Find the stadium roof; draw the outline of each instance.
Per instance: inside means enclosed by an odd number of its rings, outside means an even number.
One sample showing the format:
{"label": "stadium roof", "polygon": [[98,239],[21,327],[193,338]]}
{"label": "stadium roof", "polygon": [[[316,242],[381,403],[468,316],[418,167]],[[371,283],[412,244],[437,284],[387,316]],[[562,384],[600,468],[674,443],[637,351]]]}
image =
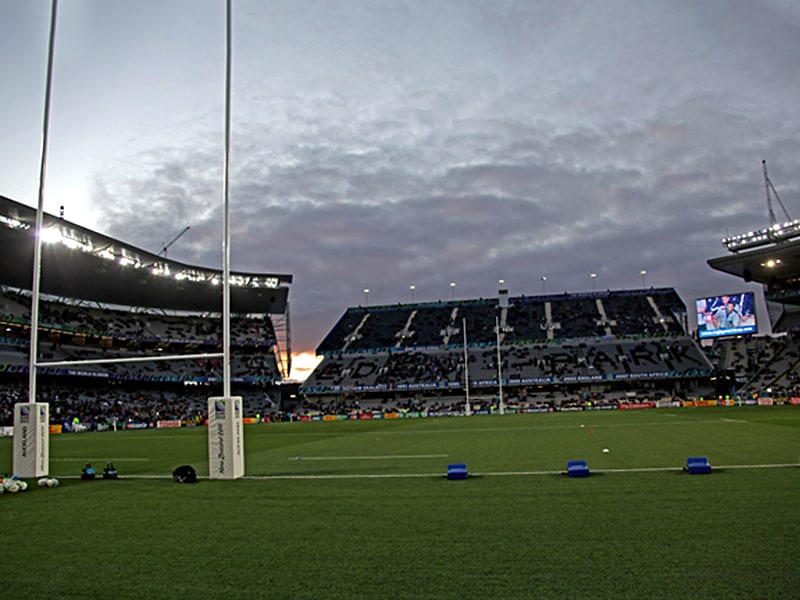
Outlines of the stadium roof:
{"label": "stadium roof", "polygon": [[772,286],[789,284],[800,275],[800,240],[794,240],[747,251],[742,251],[721,257],[707,260],[708,265],[716,270],[728,273],[738,277],[747,282],[754,281],[768,286]]}
{"label": "stadium roof", "polygon": [[[117,305],[203,312],[222,312],[222,271],[177,262],[82,227],[58,217],[44,213],[42,229],[42,263],[40,291],[44,294]],[[27,290],[32,290],[36,210],[0,195],[0,284]],[[231,313],[285,314],[292,275],[237,272],[232,271],[230,293]]]}

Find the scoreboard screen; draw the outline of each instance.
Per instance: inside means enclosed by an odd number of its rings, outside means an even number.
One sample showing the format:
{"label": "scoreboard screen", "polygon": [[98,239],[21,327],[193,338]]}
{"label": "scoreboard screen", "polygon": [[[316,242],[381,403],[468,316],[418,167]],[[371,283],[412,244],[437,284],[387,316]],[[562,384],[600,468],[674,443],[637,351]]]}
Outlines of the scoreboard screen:
{"label": "scoreboard screen", "polygon": [[708,338],[752,334],[757,332],[753,292],[739,292],[741,293],[700,298],[696,300],[697,327],[699,339]]}

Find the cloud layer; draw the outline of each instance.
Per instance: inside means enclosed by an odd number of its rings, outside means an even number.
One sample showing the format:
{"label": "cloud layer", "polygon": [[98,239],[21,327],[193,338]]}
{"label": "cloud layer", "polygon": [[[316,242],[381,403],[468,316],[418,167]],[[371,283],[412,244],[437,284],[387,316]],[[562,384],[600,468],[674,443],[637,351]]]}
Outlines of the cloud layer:
{"label": "cloud layer", "polygon": [[[657,285],[676,287],[686,300],[745,287],[741,282],[710,270],[705,260],[724,254],[721,237],[768,225],[760,160],[769,160],[770,173],[792,217],[800,216],[800,120],[797,115],[800,82],[792,75],[800,49],[800,11],[790,2],[558,2],[388,2],[235,3],[231,188],[232,261],[235,269],[293,273],[292,328],[295,350],[313,350],[348,306],[411,301],[433,300],[456,297],[494,296],[501,278],[512,295]],[[145,60],[152,60],[153,46],[162,44],[174,57],[148,75],[138,61],[114,85],[149,86],[144,109],[131,102],[125,128],[112,133],[118,145],[83,167],[98,228],[144,248],[158,249],[187,224],[193,229],[169,252],[175,258],[211,266],[221,265],[222,159],[221,57],[199,43],[181,49],[157,33],[147,35]],[[209,29],[209,39],[221,44],[210,3],[181,26]],[[110,46],[133,43],[124,27]],[[90,91],[100,83],[83,78]]]}

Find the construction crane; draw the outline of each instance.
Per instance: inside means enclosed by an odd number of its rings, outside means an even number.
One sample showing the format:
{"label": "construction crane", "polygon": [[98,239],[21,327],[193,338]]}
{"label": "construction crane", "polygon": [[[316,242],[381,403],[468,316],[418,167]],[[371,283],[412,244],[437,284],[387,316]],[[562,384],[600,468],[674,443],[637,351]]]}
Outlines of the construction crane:
{"label": "construction crane", "polygon": [[190,229],[190,226],[187,226],[177,235],[168,243],[163,243],[163,246],[161,250],[158,254],[158,256],[163,255],[166,259],[168,249],[181,237]]}
{"label": "construction crane", "polygon": [[766,160],[762,160],[762,165],[765,184],[766,195],[769,217],[769,225],[771,229],[778,224],[772,205],[771,191],[774,194],[783,212],[786,217],[787,221],[792,221],[777,191],[768,176]]}

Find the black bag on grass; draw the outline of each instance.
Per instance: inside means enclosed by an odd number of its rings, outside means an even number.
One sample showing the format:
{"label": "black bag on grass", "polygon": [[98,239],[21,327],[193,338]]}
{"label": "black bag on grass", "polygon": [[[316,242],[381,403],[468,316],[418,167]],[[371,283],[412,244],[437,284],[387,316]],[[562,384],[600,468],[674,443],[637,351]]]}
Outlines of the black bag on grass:
{"label": "black bag on grass", "polygon": [[197,482],[197,475],[195,469],[189,465],[183,465],[176,468],[173,472],[173,478],[176,483],[193,483]]}

